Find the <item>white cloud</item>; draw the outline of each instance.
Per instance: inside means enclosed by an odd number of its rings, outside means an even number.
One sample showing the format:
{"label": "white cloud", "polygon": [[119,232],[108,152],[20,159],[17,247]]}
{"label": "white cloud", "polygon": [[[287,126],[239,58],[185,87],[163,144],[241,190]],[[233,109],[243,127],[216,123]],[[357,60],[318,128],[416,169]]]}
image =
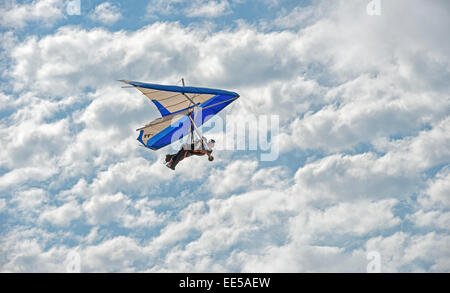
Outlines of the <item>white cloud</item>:
{"label": "white cloud", "polygon": [[130,198],[122,193],[112,194],[99,194],[94,195],[84,202],[82,206],[87,218],[87,222],[91,225],[108,225],[114,222],[123,227],[129,228],[150,227],[161,225],[165,219],[165,215],[157,214],[147,199],[141,199],[132,201]]}
{"label": "white cloud", "polygon": [[[378,237],[370,239],[366,245],[368,251],[378,251],[381,256],[381,272],[397,272],[401,271],[412,272],[447,272],[450,268],[450,257],[448,249],[448,241],[450,240],[448,235],[437,234],[433,232],[422,235],[409,235],[402,232],[399,232],[387,237]],[[422,264],[424,261],[428,264],[424,267]]]}
{"label": "white cloud", "polygon": [[76,247],[70,248],[64,245],[56,244],[62,240],[73,237],[70,232],[59,230],[52,232],[36,227],[27,227],[19,225],[10,230],[2,232],[2,237],[0,237],[0,253],[2,257],[0,259],[0,272],[30,273],[45,272],[51,272],[62,273],[66,272],[65,261],[70,251],[76,250]]}
{"label": "white cloud", "polygon": [[137,200],[133,207],[137,212],[136,214],[128,214],[124,217],[123,222],[123,226],[128,228],[132,228],[143,227],[145,228],[157,226],[163,224],[167,219],[166,215],[159,214],[155,212],[152,206],[152,203],[145,199],[140,199],[142,200]]}
{"label": "white cloud", "polygon": [[94,226],[90,231],[88,235],[85,237],[84,237],[83,241],[88,244],[92,244],[95,242],[96,242],[101,239],[99,231],[99,226]]}
{"label": "white cloud", "polygon": [[434,178],[435,179],[430,180],[424,196],[419,199],[424,205],[428,206],[433,204],[444,209],[450,207],[450,200],[449,196],[450,192],[450,168],[447,167],[442,169]]}
{"label": "white cloud", "polygon": [[[207,203],[199,202],[193,203],[184,209],[180,214],[179,220],[175,222],[170,222],[150,244],[156,253],[173,246],[161,262],[151,270],[158,271],[222,271],[227,269],[227,259],[219,259],[213,256],[226,253],[234,246],[250,245],[256,249],[260,248],[261,241],[264,237],[264,232],[274,225],[282,225],[281,220],[277,218],[276,213],[286,211],[285,197],[280,192],[266,191],[256,191],[225,199],[211,199]],[[191,235],[196,235],[195,239],[186,243],[184,240]]]}
{"label": "white cloud", "polygon": [[[309,66],[308,60],[312,58],[310,48],[317,46],[326,39],[330,23],[316,22],[309,29],[294,33],[290,32],[262,34],[246,27],[232,33],[219,32],[209,39],[202,30],[188,32],[182,29],[165,25],[153,25],[133,35],[120,33],[112,34],[100,31],[61,31],[59,35],[40,42],[36,47],[50,48],[61,42],[67,42],[72,38],[88,41],[78,43],[83,45],[93,39],[104,39],[98,44],[92,44],[91,48],[99,48],[98,52],[109,52],[105,55],[92,52],[87,48],[72,45],[75,52],[81,50],[92,56],[89,62],[79,62],[81,58],[71,59],[75,54],[60,56],[69,67],[57,62],[53,65],[48,61],[44,67],[40,67],[36,86],[41,90],[50,90],[50,84],[53,92],[58,92],[54,85],[61,85],[61,92],[66,91],[69,78],[78,80],[81,87],[93,86],[102,82],[110,82],[102,78],[112,74],[107,70],[96,75],[100,80],[92,79],[88,80],[76,74],[94,68],[104,68],[104,64],[116,64],[116,68],[127,67],[119,62],[135,64],[149,51],[136,51],[136,47],[144,47],[152,41],[164,43],[159,34],[178,36],[177,42],[182,49],[178,51],[172,51],[170,55],[164,55],[170,48],[149,46],[156,55],[167,56],[156,60],[199,60],[198,65],[182,64],[187,67],[196,66],[199,70],[198,80],[207,81],[217,84],[224,82],[221,78],[233,76],[237,78],[224,83],[236,85],[245,80],[249,86],[242,87],[242,91],[248,93],[247,98],[238,102],[250,111],[272,111],[286,117],[305,114],[304,118],[295,121],[291,124],[292,134],[292,144],[304,148],[324,148],[330,151],[348,150],[360,143],[372,143],[381,137],[414,133],[427,123],[432,123],[444,116],[449,104],[434,93],[413,94],[409,91],[405,91],[411,84],[404,85],[405,79],[394,71],[396,65],[381,55],[379,62],[356,68],[348,63],[340,65],[332,70],[356,69],[351,74],[368,73],[352,79],[329,91],[314,80],[302,78],[300,84],[306,87],[297,89],[294,82],[291,90],[277,91],[277,87],[291,88],[280,73],[285,72],[294,74],[296,65],[300,71]],[[32,64],[26,64],[22,48],[14,50],[20,63],[12,71],[13,75],[27,79],[22,69],[29,68],[34,77]],[[262,82],[275,73],[282,80],[262,88],[257,86],[257,82]],[[345,47],[335,46],[337,52],[326,52],[337,61],[342,62],[340,56],[349,46],[347,41]],[[238,69],[238,65],[255,57],[265,62],[250,62],[243,68]],[[158,67],[158,63],[151,62],[147,65],[133,68],[134,73],[144,67]],[[403,51],[398,51],[399,61],[406,65],[410,60],[404,59]],[[341,10],[337,10],[334,15],[340,17],[331,20],[341,24]],[[368,26],[365,14],[355,19]],[[355,29],[351,31],[359,39],[364,30]],[[328,102],[331,104],[315,112],[310,110]],[[133,48],[126,44],[131,44],[138,38],[142,44]],[[213,69],[219,77],[203,74]],[[376,45],[374,49],[360,48],[366,52],[378,52]],[[176,68],[181,64],[175,62],[164,68]],[[400,47],[397,42],[388,45],[396,50]],[[369,74],[373,71],[381,71],[376,78]],[[193,58],[181,57],[181,54],[188,55],[192,53]],[[302,103],[298,103],[305,95],[309,97]],[[249,53],[243,50],[250,47],[254,48]],[[66,43],[63,52],[72,46]],[[225,49],[217,50],[210,49],[218,46]],[[316,99],[321,95],[326,95],[325,99]],[[129,60],[122,58],[123,55],[130,56]],[[34,46],[31,39],[27,45]],[[255,72],[261,73],[261,76],[254,76]],[[198,48],[191,44],[202,44]],[[232,61],[228,65],[223,60]],[[208,57],[195,59],[195,56]],[[363,64],[362,60],[354,64]],[[399,81],[392,84],[392,79]],[[241,43],[242,47],[233,45]],[[31,59],[47,58],[45,56]],[[109,80],[116,79],[110,75]],[[379,99],[373,100],[375,94]],[[289,112],[285,109],[296,109]],[[250,75],[253,79],[248,81]],[[317,39],[311,39],[314,35]],[[303,45],[299,41],[305,41]]]}
{"label": "white cloud", "polygon": [[45,253],[36,240],[29,240],[27,241],[15,243],[17,245],[15,249],[19,253],[14,253],[10,250],[8,255],[15,255],[9,262],[1,266],[0,270],[3,272],[27,273],[34,272],[65,272],[63,266],[59,264],[55,258],[58,257],[61,261],[64,259],[61,252],[54,249]]}
{"label": "white cloud", "polygon": [[374,230],[379,229],[386,229],[400,223],[400,219],[394,216],[392,210],[397,201],[391,199],[374,202],[368,202],[366,201],[350,203],[342,203],[331,207],[323,211],[314,211],[309,215],[308,222],[308,227],[317,234],[325,232],[331,234],[352,234],[360,236],[365,235]]}
{"label": "white cloud", "polygon": [[243,263],[243,272],[282,272],[286,273],[311,272],[364,272],[362,268],[364,267],[365,255],[359,254],[353,257],[347,254],[341,249],[337,247],[314,245],[309,245],[294,243],[279,247],[273,246],[266,248],[260,255],[249,255],[244,252],[237,255],[237,260]]}
{"label": "white cloud", "polygon": [[437,234],[433,232],[424,235],[419,235],[411,237],[409,245],[405,250],[405,263],[412,263],[419,267],[421,262],[424,261],[431,263],[431,264],[427,269],[432,272],[444,272],[450,270],[450,253],[448,249],[448,245],[450,240],[450,235]]}
{"label": "white cloud", "polygon": [[7,202],[5,199],[1,198],[0,201],[0,213],[3,213],[5,210],[6,212]]}
{"label": "white cloud", "polygon": [[382,198],[391,198],[389,197],[402,198],[407,197],[412,191],[417,189],[418,179],[418,174],[410,174],[394,173],[389,171],[389,166],[383,166],[380,162],[383,158],[378,158],[374,153],[366,153],[355,155],[331,155],[319,160],[310,163],[298,169],[295,175],[296,183],[293,190],[303,195],[303,201],[311,201],[324,204],[325,205],[337,202],[349,201],[357,199]]}
{"label": "white cloud", "polygon": [[167,15],[171,13],[175,13],[176,11],[175,7],[180,3],[184,3],[184,0],[151,0],[147,6],[146,10],[149,17],[152,18],[157,17],[157,14]]}
{"label": "white cloud", "polygon": [[287,186],[289,181],[289,172],[284,168],[280,166],[276,167],[258,169],[258,162],[255,160],[250,160],[236,160],[228,164],[222,169],[215,169],[210,173],[206,182],[201,188],[205,187],[215,195],[221,195],[233,193],[244,187],[247,190],[251,190],[269,188],[273,188],[281,190]]}
{"label": "white cloud", "polygon": [[[215,271],[232,270],[257,272],[268,271],[278,272],[283,271],[291,272],[306,271],[365,271],[366,253],[349,254],[337,246],[325,246],[314,243],[322,239],[327,239],[342,235],[360,236],[396,225],[400,221],[393,215],[392,210],[395,200],[385,200],[371,203],[361,202],[337,205],[328,209],[324,212],[305,206],[300,207],[292,203],[300,200],[297,195],[270,190],[245,193],[225,199],[213,199],[204,204],[199,202],[188,206],[181,214],[178,222],[169,223],[159,236],[149,245],[157,251],[173,247],[166,255],[163,263],[153,269],[157,271]],[[230,257],[223,259],[213,257],[224,252]],[[197,235],[193,241],[183,242],[190,235]],[[329,238],[323,238],[325,234]]]}
{"label": "white cloud", "polygon": [[18,168],[11,171],[5,174],[0,177],[0,190],[8,188],[8,187],[20,185],[22,183],[34,181],[44,181],[48,179],[57,172],[56,168],[50,164],[46,166],[34,167],[28,167]]}
{"label": "white cloud", "polygon": [[72,201],[57,207],[51,207],[44,210],[41,214],[39,218],[42,221],[47,221],[54,225],[61,226],[68,226],[72,221],[81,217],[82,213],[81,208],[77,202]]}
{"label": "white cloud", "polygon": [[53,24],[64,17],[63,11],[64,5],[64,1],[60,0],[38,0],[28,3],[20,4],[15,1],[5,1],[0,7],[0,25],[5,27],[18,28],[22,28],[30,23],[37,22],[49,26]]}
{"label": "white cloud", "polygon": [[190,7],[188,7],[185,11],[188,17],[203,17],[212,18],[220,16],[231,13],[230,6],[227,0],[222,0],[218,1],[212,0],[197,0],[192,3]]}
{"label": "white cloud", "polygon": [[[437,6],[425,6],[420,1],[408,2],[388,2],[383,9],[383,15],[379,18],[368,17],[365,13],[365,4],[357,1],[335,2],[323,1],[321,7],[327,8],[320,12],[325,14],[306,26],[298,25],[300,38],[292,41],[291,48],[296,50],[298,58],[305,64],[310,64],[311,70],[306,70],[306,75],[322,81],[325,85],[330,85],[325,94],[325,105],[321,107],[311,107],[302,111],[303,115],[291,123],[292,143],[303,149],[307,148],[312,149],[320,148],[332,152],[351,149],[360,143],[371,143],[379,137],[408,135],[418,131],[428,123],[436,123],[447,115],[449,107],[448,99],[442,98],[442,93],[449,92],[443,78],[450,73],[440,65],[449,63],[448,55],[444,53],[449,47],[449,41],[440,42],[439,33],[425,33],[439,31],[441,26],[448,26],[448,18],[442,17]],[[407,25],[397,26],[398,16],[405,7],[411,10],[406,21]],[[429,17],[437,12],[438,20]],[[295,10],[306,11],[311,8],[306,7]],[[314,12],[318,13],[320,9],[314,6]],[[415,22],[420,18],[424,23]],[[415,44],[412,40],[422,40]],[[296,25],[293,19],[289,24]]]}
{"label": "white cloud", "polygon": [[450,224],[450,212],[446,212],[436,211],[437,210],[427,212],[423,210],[419,210],[419,211],[412,215],[410,218],[416,226],[421,227],[429,227],[442,229],[449,230],[448,222]]}
{"label": "white cloud", "polygon": [[250,183],[253,184],[253,188],[259,189],[263,187],[266,188],[270,188],[270,187],[278,189],[283,189],[290,183],[289,172],[285,167],[281,166],[274,167],[262,168],[257,171],[252,175]]}
{"label": "white cloud", "polygon": [[[47,167],[49,161],[54,159],[52,155],[59,153],[63,150],[64,144],[68,143],[68,120],[62,119],[52,123],[46,123],[42,122],[37,124],[33,121],[27,120],[7,128],[0,129],[1,132],[5,134],[1,140],[3,142],[8,141],[7,147],[4,152],[0,157],[1,162],[6,166],[20,168],[18,167],[31,168],[26,166],[36,166],[35,163],[42,162],[42,167]],[[54,169],[55,167],[50,165],[49,168]],[[29,148],[32,144],[32,149]]]}
{"label": "white cloud", "polygon": [[127,209],[130,204],[130,200],[126,196],[121,193],[118,193],[114,195],[97,195],[91,198],[83,203],[83,209],[86,213],[88,223],[93,225],[102,224],[107,224],[111,221],[118,221],[122,217],[123,217]]}
{"label": "white cloud", "polygon": [[231,7],[228,0],[197,0],[193,1],[177,0],[151,0],[147,6],[146,10],[148,18],[156,18],[160,15],[181,15],[189,17],[208,18],[212,18],[221,16],[227,14],[231,13]]}
{"label": "white cloud", "polygon": [[92,20],[100,22],[104,24],[110,25],[116,22],[122,18],[122,16],[120,12],[118,7],[113,4],[109,2],[104,2],[96,6],[94,11],[93,12],[90,16]]}
{"label": "white cloud", "polygon": [[81,253],[81,268],[82,272],[134,272],[135,268],[136,262],[145,262],[149,254],[146,249],[142,248],[135,240],[129,237],[120,236],[112,239],[109,239],[97,245],[92,245],[85,248]]}
{"label": "white cloud", "polygon": [[0,110],[2,110],[7,107],[13,102],[11,97],[8,95],[3,94],[5,93],[0,93]]}
{"label": "white cloud", "polygon": [[323,6],[324,2],[319,2],[314,6],[299,6],[295,7],[291,10],[287,11],[286,9],[282,8],[280,12],[278,12],[278,17],[269,21],[264,20],[261,25],[266,28],[289,29],[297,29],[301,27],[305,27],[317,21],[323,12],[321,11],[325,8],[332,9],[332,5],[324,5]]}
{"label": "white cloud", "polygon": [[235,161],[228,165],[222,170],[214,170],[212,174],[208,178],[207,186],[213,194],[228,194],[244,186],[248,186],[251,176],[257,168],[258,163],[255,161]]}
{"label": "white cloud", "polygon": [[409,172],[413,173],[419,171],[424,171],[430,168],[444,164],[448,164],[450,157],[450,136],[447,135],[450,129],[450,116],[434,124],[432,129],[420,131],[416,136],[406,137],[398,142],[394,142],[387,147],[388,153],[380,159],[380,163],[384,166],[388,167],[388,172]]}
{"label": "white cloud", "polygon": [[152,192],[156,193],[158,189],[158,181],[168,180],[174,177],[173,172],[165,166],[164,166],[160,160],[151,164],[146,160],[142,158],[130,158],[129,160],[115,164],[111,164],[107,170],[98,173],[97,176],[89,187],[91,189],[89,194],[110,193],[119,190],[133,194],[150,195]]}
{"label": "white cloud", "polygon": [[[215,31],[168,22],[153,24],[133,32],[65,26],[45,36],[32,36],[8,42],[1,55],[9,58],[5,75],[13,91],[0,94],[4,116],[0,129],[2,149],[0,187],[7,197],[0,204],[12,206],[14,212],[42,209],[41,216],[32,213],[23,224],[27,225],[37,218],[37,223],[65,226],[79,222],[89,225],[88,231],[74,236],[47,233],[44,240],[38,231],[30,233],[14,230],[1,236],[1,271],[60,271],[68,250],[62,243],[66,240],[78,241],[83,271],[275,271],[366,271],[366,251],[375,250],[382,254],[382,271],[448,271],[448,211],[449,117],[448,85],[449,43],[440,32],[449,25],[440,1],[425,5],[419,1],[387,1],[380,18],[368,17],[362,1],[333,1],[332,6],[318,12],[314,6],[281,12],[275,22],[266,26],[282,30],[270,32],[242,23],[235,28]],[[280,114],[283,159],[267,164],[259,163],[250,155],[217,153],[213,164],[202,158],[189,158],[174,173],[161,163],[164,150],[155,153],[137,148],[135,129],[157,116],[154,107],[136,91],[121,89],[115,80],[124,78],[165,83],[174,82],[184,75],[190,84],[232,89],[242,94],[235,107],[226,109],[238,119],[250,114]],[[161,7],[160,15],[187,3],[179,1],[151,1]],[[407,220],[415,226],[408,232],[394,232]],[[411,202],[412,208],[397,212],[402,201]],[[121,226],[120,233],[110,226]],[[215,5],[229,2],[213,1]]]}
{"label": "white cloud", "polygon": [[[346,87],[355,89],[359,92],[343,93],[337,94],[339,99],[348,99],[348,102],[344,102],[339,106],[331,104],[314,113],[308,113],[301,119],[297,119],[291,124],[292,134],[292,143],[303,149],[313,149],[320,148],[329,151],[336,151],[350,149],[359,143],[376,141],[379,137],[387,137],[391,135],[404,135],[420,129],[427,123],[434,123],[445,117],[449,107],[448,102],[439,100],[438,95],[416,95],[409,93],[398,93],[396,87],[389,89],[389,85],[366,76],[362,76],[348,84],[339,87],[338,91]],[[377,94],[377,90],[388,90],[383,94]],[[329,90],[328,95],[335,93]],[[366,92],[363,87],[368,88]]]}
{"label": "white cloud", "polygon": [[[67,96],[85,89],[117,84],[116,80],[123,78],[164,82],[168,83],[176,81],[183,74],[192,85],[198,84],[206,86],[213,84],[227,88],[233,85],[232,89],[263,83],[271,78],[278,79],[278,75],[287,77],[296,72],[297,57],[295,52],[290,51],[290,42],[298,37],[290,32],[265,34],[250,28],[245,27],[233,32],[222,31],[210,36],[207,30],[183,28],[175,23],[156,23],[131,33],[122,31],[116,32],[108,32],[98,28],[90,31],[72,27],[60,28],[57,33],[41,39],[30,38],[15,47],[10,53],[15,62],[7,74],[14,79],[15,90],[27,88],[37,90],[43,94]],[[146,68],[155,69],[149,72]]]}
{"label": "white cloud", "polygon": [[42,189],[35,188],[30,189],[18,192],[14,198],[13,203],[17,203],[17,206],[19,210],[27,212],[27,213],[32,212],[36,212],[43,204],[47,203],[49,199],[46,191]]}

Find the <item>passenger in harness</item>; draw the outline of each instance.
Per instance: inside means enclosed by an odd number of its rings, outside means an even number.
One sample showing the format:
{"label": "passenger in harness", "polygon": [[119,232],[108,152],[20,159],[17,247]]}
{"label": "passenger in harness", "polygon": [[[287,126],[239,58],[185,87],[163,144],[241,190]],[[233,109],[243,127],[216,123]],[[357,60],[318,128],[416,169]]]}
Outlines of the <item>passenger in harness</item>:
{"label": "passenger in harness", "polygon": [[170,154],[166,155],[165,162],[166,162],[166,166],[174,170],[178,163],[185,158],[194,155],[200,156],[207,155],[209,161],[213,161],[215,159],[211,154],[214,148],[215,140],[211,138],[206,144],[206,138],[202,136],[202,139],[198,139],[193,142],[195,143],[187,143],[183,144],[180,150],[175,154]]}

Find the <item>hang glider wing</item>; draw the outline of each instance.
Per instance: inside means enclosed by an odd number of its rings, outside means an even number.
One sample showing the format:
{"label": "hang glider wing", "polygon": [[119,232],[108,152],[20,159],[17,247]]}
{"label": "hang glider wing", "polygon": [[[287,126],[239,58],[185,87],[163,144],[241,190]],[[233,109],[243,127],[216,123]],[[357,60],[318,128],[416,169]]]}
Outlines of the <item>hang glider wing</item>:
{"label": "hang glider wing", "polygon": [[196,126],[200,126],[205,122],[239,97],[238,93],[223,90],[215,89],[192,87],[153,84],[123,80],[122,81],[136,88],[152,101],[163,116],[151,122],[145,126],[136,130],[140,131],[138,139],[144,146],[156,150],[180,139],[186,135],[191,131],[191,120],[188,116],[193,113],[194,121]]}

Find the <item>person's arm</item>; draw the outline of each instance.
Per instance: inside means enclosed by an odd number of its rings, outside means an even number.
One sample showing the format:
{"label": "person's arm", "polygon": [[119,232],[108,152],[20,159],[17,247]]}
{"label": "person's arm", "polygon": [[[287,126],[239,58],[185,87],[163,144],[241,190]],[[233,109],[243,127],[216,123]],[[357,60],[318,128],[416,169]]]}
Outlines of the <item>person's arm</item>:
{"label": "person's arm", "polygon": [[213,159],[212,152],[212,150],[200,149],[196,150],[195,150],[192,152],[199,154],[207,155],[210,161],[214,160]]}
{"label": "person's arm", "polygon": [[202,145],[204,146],[204,150],[210,153],[212,152],[212,149],[209,148],[207,143],[206,142]]}

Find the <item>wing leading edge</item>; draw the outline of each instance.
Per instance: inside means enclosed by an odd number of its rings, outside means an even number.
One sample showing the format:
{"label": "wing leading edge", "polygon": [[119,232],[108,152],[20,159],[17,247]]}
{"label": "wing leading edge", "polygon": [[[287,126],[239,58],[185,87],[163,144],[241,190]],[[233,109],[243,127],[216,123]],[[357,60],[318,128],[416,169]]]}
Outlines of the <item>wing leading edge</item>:
{"label": "wing leading edge", "polygon": [[[138,139],[144,146],[156,150],[180,139],[188,134],[191,128],[191,122],[188,115],[196,108],[194,116],[195,123],[198,127],[205,122],[239,97],[238,93],[223,90],[206,88],[162,85],[123,80],[122,81],[138,89],[153,102],[160,112],[162,117],[156,119],[145,126],[136,130],[140,131]],[[192,102],[196,103],[193,106]]]}

